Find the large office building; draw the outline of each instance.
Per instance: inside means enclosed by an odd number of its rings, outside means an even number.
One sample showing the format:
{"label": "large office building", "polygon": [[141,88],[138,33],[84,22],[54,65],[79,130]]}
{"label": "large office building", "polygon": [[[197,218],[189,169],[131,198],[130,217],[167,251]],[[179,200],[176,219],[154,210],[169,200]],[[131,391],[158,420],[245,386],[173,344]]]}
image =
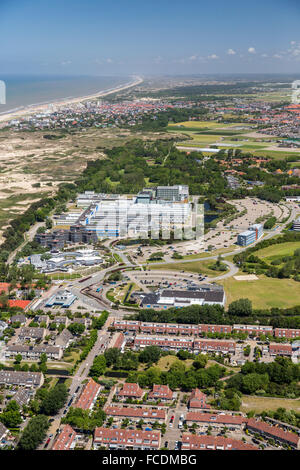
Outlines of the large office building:
{"label": "large office building", "polygon": [[189,190],[188,186],[184,185],[175,185],[173,186],[157,186],[156,191],[156,198],[160,200],[170,201],[175,202],[180,202],[187,201],[189,196]]}
{"label": "large office building", "polygon": [[238,235],[237,240],[238,245],[243,246],[247,246],[253,243],[262,237],[263,233],[263,228],[262,224],[255,224],[251,226],[250,226],[248,230]]}

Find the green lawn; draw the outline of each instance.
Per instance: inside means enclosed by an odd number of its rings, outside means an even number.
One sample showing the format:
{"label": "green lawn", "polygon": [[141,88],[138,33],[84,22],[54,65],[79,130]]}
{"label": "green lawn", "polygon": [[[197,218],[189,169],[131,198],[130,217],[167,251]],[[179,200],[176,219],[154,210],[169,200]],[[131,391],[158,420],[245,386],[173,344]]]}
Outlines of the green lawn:
{"label": "green lawn", "polygon": [[260,275],[258,280],[248,281],[236,281],[233,277],[219,281],[224,287],[226,295],[226,303],[227,305],[236,300],[242,298],[249,298],[252,302],[253,308],[258,309],[277,307],[280,308],[288,308],[296,305],[300,305],[300,282],[297,282],[291,279],[284,279],[270,278]]}
{"label": "green lawn", "polygon": [[255,255],[261,258],[265,258],[266,260],[270,262],[279,257],[285,256],[289,256],[293,255],[294,251],[300,248],[300,241],[296,242],[289,242],[276,245],[273,245],[262,249],[256,252]]}
{"label": "green lawn", "polygon": [[225,271],[215,271],[209,268],[209,266],[215,263],[215,260],[208,260],[204,261],[198,261],[187,263],[182,263],[182,262],[166,264],[163,265],[156,263],[156,265],[147,266],[152,270],[156,269],[163,270],[168,270],[179,271],[183,270],[186,272],[206,274],[212,277],[216,277],[220,274],[225,273]]}

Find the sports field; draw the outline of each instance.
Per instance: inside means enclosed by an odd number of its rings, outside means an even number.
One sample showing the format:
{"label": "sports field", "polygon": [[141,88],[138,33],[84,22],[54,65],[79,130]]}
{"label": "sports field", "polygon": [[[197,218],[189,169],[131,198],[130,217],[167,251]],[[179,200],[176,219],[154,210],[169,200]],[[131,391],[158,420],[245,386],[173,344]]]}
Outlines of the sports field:
{"label": "sports field", "polygon": [[300,304],[300,282],[297,282],[291,279],[283,279],[271,278],[261,275],[260,275],[258,280],[248,281],[238,281],[233,278],[225,279],[219,282],[224,286],[226,297],[226,305],[229,305],[233,301],[243,298],[247,298],[252,301],[253,308],[258,309],[277,307],[280,308],[289,308]]}

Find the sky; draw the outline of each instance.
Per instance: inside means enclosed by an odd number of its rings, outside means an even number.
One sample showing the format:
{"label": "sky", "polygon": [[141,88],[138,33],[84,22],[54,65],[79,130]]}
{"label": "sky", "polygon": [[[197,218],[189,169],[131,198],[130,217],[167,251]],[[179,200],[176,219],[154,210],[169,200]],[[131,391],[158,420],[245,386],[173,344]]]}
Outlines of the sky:
{"label": "sky", "polygon": [[0,0],[0,74],[122,75],[127,74],[156,75],[173,75],[235,73],[300,73],[300,0],[216,0],[212,1],[194,0],[153,0],[149,1],[137,0]]}

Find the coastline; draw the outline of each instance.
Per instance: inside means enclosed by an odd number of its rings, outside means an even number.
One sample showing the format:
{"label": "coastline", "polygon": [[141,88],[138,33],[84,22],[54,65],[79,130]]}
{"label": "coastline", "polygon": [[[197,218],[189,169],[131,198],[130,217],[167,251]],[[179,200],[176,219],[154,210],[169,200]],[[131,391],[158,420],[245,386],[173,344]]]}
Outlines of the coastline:
{"label": "coastline", "polygon": [[142,78],[138,76],[134,76],[132,81],[123,85],[119,85],[115,88],[99,92],[84,96],[73,98],[64,98],[59,100],[51,101],[46,103],[31,105],[27,107],[7,112],[7,113],[0,114],[0,123],[4,123],[11,120],[37,113],[42,112],[46,110],[50,104],[56,106],[64,106],[98,98],[103,97],[118,91],[122,91],[126,89],[137,85],[143,82]]}

